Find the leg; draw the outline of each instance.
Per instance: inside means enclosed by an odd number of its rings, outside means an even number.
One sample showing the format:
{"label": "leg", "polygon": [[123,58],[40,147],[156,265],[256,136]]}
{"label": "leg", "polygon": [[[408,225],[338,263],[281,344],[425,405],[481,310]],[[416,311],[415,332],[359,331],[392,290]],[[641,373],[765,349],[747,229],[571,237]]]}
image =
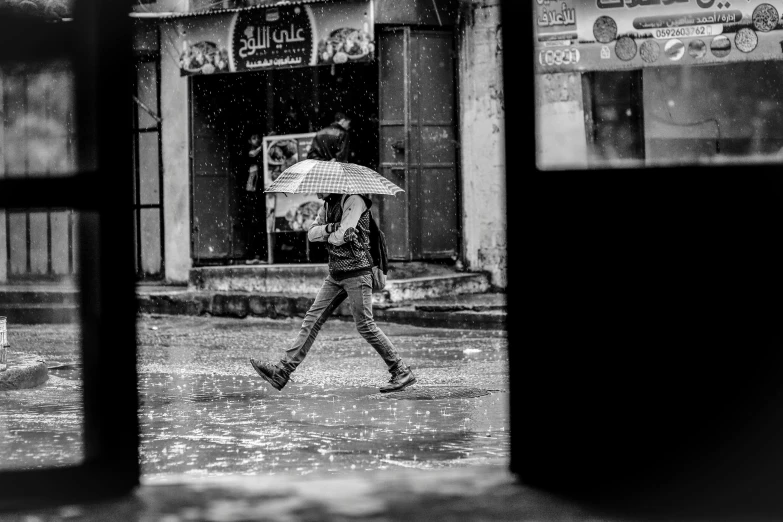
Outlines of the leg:
{"label": "leg", "polygon": [[307,354],[323,324],[340,304],[346,299],[346,291],[330,277],[327,277],[313,302],[304,319],[298,335],[292,346],[287,350],[280,364],[281,368],[290,373],[303,361]]}
{"label": "leg", "polygon": [[394,346],[384,333],[379,329],[374,320],[372,310],[372,282],[370,274],[342,280],[343,287],[347,293],[353,317],[358,331],[366,341],[368,341],[384,360],[390,372],[394,374],[398,368],[404,365]]}

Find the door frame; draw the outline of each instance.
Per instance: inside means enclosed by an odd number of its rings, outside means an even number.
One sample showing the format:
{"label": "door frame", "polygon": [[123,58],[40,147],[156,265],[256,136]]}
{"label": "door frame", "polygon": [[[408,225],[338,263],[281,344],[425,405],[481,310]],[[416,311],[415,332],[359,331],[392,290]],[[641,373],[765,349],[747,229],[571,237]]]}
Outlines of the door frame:
{"label": "door frame", "polygon": [[[136,247],[135,252],[136,276],[139,281],[150,280],[157,281],[165,278],[165,202],[164,194],[162,141],[161,98],[161,56],[159,51],[134,52],[134,69],[140,63],[155,62],[156,76],[156,109],[158,117],[154,127],[138,127],[138,117],[139,107],[138,103],[133,103],[133,133],[134,161],[133,167],[134,175],[134,195],[133,207],[135,226],[135,237]],[[140,143],[139,134],[157,131],[158,155],[158,187],[159,195],[157,204],[142,204],[140,190],[141,186],[139,149]],[[145,209],[155,209],[156,207],[159,211],[160,271],[158,275],[145,276],[142,269],[142,250],[141,211]],[[133,76],[133,94],[138,97],[138,88],[137,75]]]}

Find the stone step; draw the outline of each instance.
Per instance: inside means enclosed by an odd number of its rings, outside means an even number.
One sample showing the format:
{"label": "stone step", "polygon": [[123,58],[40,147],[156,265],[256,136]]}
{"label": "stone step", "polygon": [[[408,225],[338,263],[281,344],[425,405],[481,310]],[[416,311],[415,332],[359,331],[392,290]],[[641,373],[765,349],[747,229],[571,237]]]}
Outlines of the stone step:
{"label": "stone step", "polygon": [[78,304],[79,291],[75,289],[29,289],[5,288],[0,286],[0,309],[6,305],[39,304],[69,304],[74,305]]}
{"label": "stone step", "polygon": [[42,357],[18,353],[9,351],[7,354],[7,360],[8,366],[6,370],[0,373],[0,391],[33,388],[39,386],[48,380],[49,377],[46,362]]}
{"label": "stone step", "polygon": [[16,304],[0,304],[0,315],[6,316],[8,324],[60,324],[79,323],[80,319],[79,305],[70,303],[20,303]]}
{"label": "stone step", "polygon": [[308,294],[316,292],[328,273],[326,266],[322,264],[298,264],[294,265],[270,265],[203,267],[190,269],[189,280],[189,289],[193,291],[224,292],[246,292],[258,294]]}
{"label": "stone step", "polygon": [[449,311],[450,312],[432,310],[424,311],[416,307],[397,307],[395,308],[379,309],[374,311],[374,318],[380,321],[405,324],[414,326],[444,328],[488,330],[504,330],[506,326],[507,312],[503,310],[487,310],[477,311],[471,310]]}
{"label": "stone step", "polygon": [[490,289],[490,283],[488,275],[483,273],[455,273],[449,275],[422,277],[407,279],[387,280],[386,289],[381,293],[373,294],[373,302],[377,304],[396,303],[408,301],[431,299],[446,296],[451,296],[467,294],[478,294],[486,292]]}
{"label": "stone step", "polygon": [[[194,268],[190,272],[190,279],[188,289],[195,292],[223,292],[227,293],[242,292],[261,295],[315,296],[329,272],[325,264],[298,264],[292,265],[209,267]],[[449,272],[423,275],[418,277],[399,278],[395,277],[395,271],[402,275],[408,275],[411,271],[391,269],[387,282],[387,287],[384,292],[374,295],[374,303],[381,304],[433,298],[451,295],[483,293],[491,289],[488,275],[483,273]]]}

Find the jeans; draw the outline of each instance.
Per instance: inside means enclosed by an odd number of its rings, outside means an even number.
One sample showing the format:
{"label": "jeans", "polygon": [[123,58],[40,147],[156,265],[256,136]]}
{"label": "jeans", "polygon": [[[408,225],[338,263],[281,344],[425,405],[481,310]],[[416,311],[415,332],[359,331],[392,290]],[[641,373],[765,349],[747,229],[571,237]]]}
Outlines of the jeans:
{"label": "jeans", "polygon": [[384,360],[390,372],[396,371],[402,362],[392,343],[375,323],[372,313],[372,276],[368,274],[338,281],[329,276],[325,280],[304,319],[297,338],[291,347],[287,349],[279,367],[291,373],[304,360],[321,327],[334,311],[347,297],[358,332],[379,354]]}

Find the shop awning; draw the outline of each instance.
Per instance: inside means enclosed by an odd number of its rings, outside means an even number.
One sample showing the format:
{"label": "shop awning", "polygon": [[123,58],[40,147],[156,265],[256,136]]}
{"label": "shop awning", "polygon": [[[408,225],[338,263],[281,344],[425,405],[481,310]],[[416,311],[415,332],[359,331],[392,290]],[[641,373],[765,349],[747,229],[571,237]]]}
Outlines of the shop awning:
{"label": "shop awning", "polygon": [[199,17],[258,10],[281,6],[297,5],[321,3],[335,3],[334,0],[268,0],[252,6],[233,8],[222,8],[183,12],[132,12],[129,16],[139,19],[175,19]]}

